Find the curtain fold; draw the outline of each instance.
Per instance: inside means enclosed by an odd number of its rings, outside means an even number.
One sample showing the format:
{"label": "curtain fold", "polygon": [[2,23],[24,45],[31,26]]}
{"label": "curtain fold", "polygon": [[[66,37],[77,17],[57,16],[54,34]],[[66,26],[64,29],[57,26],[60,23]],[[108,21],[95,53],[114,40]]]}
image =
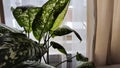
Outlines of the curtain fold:
{"label": "curtain fold", "polygon": [[111,60],[113,64],[119,64],[120,62],[120,0],[114,0],[114,11],[113,18],[113,22],[112,26],[113,24],[112,34],[111,47]]}
{"label": "curtain fold", "polygon": [[96,37],[95,52],[95,63],[98,65],[105,65],[106,63],[107,58],[108,50],[110,46],[109,42],[110,44],[111,35],[110,37],[111,33],[111,31],[112,25],[111,27],[113,15],[113,0],[97,0],[97,23],[96,21],[97,24]]}
{"label": "curtain fold", "polygon": [[116,64],[120,63],[120,57],[119,59],[120,55],[119,53],[120,51],[120,41],[119,43],[120,37],[120,0],[87,0],[88,5],[87,10],[87,54],[90,60],[90,61],[94,61],[94,63],[98,66],[103,66],[107,64]]}
{"label": "curtain fold", "polygon": [[94,61],[94,51],[95,49],[94,50],[95,46],[94,48],[95,40],[95,24],[96,26],[95,20],[96,22],[95,17],[95,11],[94,0],[87,0],[87,49],[86,47],[87,52],[87,56],[89,59],[89,61]]}

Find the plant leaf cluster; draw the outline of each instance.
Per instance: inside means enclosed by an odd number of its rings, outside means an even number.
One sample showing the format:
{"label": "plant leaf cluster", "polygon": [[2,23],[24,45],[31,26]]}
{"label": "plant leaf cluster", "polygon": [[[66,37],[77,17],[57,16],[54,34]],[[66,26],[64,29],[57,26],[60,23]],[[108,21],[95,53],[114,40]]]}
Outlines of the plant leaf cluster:
{"label": "plant leaf cluster", "polygon": [[[76,31],[72,29],[67,26],[59,27],[64,19],[66,13],[70,2],[70,0],[49,0],[41,7],[36,7],[26,6],[18,7],[14,9],[15,8],[12,8],[13,14],[15,18],[21,27],[25,28],[26,35],[27,33],[29,34],[32,30],[32,32],[34,36],[38,41],[40,44],[41,39],[45,37],[47,33],[50,37],[48,38],[46,38],[48,39],[44,41],[44,45],[42,45],[46,47],[46,45],[50,38],[54,36],[54,37],[57,36],[61,36],[66,35],[70,33],[74,32],[77,37],[80,41],[82,40],[80,36]],[[54,41],[54,45],[52,41],[50,46],[54,47],[53,48],[57,49],[61,52],[65,54],[67,54],[67,53],[64,48],[63,46],[58,43]],[[56,47],[55,45],[56,43]]]}
{"label": "plant leaf cluster", "polygon": [[[39,44],[32,40],[28,38],[27,37],[26,35],[20,32],[16,31],[16,30],[1,24],[0,25],[0,56],[1,56],[0,60],[0,64],[1,68],[3,67],[7,68],[8,66],[9,68],[24,61],[29,60],[36,60],[36,61],[42,57],[46,52],[46,49],[45,48],[40,46]],[[9,28],[11,29],[8,29]]]}
{"label": "plant leaf cluster", "polygon": [[[55,49],[56,49],[67,56],[67,52],[64,47],[60,44],[54,41],[50,41],[50,38],[53,38],[57,36],[63,36],[69,34],[73,32],[80,41],[82,41],[82,39],[80,35],[74,30],[67,26],[64,26],[60,27],[63,21],[69,5],[70,1],[71,0],[48,0],[44,5],[40,7],[28,6],[20,6],[16,8],[12,8],[13,15],[15,18],[17,22],[24,30],[25,34],[18,30],[16,30],[1,24],[0,27],[0,56],[2,56],[0,59],[0,66],[1,66],[5,67],[6,65],[11,67],[12,66],[16,65],[24,61],[29,60],[41,60],[42,56],[44,59],[44,55],[46,52],[49,57],[49,48],[52,47]],[[76,56],[75,56],[78,61],[88,61],[88,59],[82,55],[78,53],[77,54]],[[29,35],[31,32],[38,41],[34,41],[29,38]],[[41,39],[43,38],[44,39],[44,43],[41,43]],[[45,58],[44,60],[46,61]],[[48,56],[47,58],[49,58]],[[48,59],[47,61],[49,61]]]}

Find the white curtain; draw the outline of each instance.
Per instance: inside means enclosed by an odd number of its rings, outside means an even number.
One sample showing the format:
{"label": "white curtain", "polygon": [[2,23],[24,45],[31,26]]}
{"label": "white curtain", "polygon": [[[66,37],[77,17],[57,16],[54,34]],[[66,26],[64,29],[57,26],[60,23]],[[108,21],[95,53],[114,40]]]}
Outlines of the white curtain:
{"label": "white curtain", "polygon": [[88,22],[87,30],[88,28],[87,35],[87,49],[88,57],[92,60],[90,61],[94,61],[96,65],[101,66],[109,64],[117,64],[115,63],[119,64],[120,62],[120,57],[119,59],[120,55],[119,53],[120,51],[120,41],[119,43],[120,37],[120,18],[119,20],[120,16],[120,6],[119,8],[120,4],[119,5],[120,1],[120,0],[88,0],[88,7],[87,14],[88,12],[88,17],[87,17],[88,19],[87,24]]}

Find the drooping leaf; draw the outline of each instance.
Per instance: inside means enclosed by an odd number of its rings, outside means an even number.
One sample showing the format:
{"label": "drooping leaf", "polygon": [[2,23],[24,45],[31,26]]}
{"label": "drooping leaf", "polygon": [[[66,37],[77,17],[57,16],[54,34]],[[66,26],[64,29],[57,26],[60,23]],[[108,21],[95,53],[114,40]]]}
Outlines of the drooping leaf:
{"label": "drooping leaf", "polygon": [[[50,31],[50,30],[58,17],[60,18],[58,19],[62,18],[61,19],[65,16],[62,17],[62,15],[65,15],[65,12],[67,9],[67,7],[65,11],[64,9],[65,9],[66,6],[69,1],[70,0],[48,0],[42,7],[40,12],[37,13],[39,14],[37,14],[35,19],[33,23],[33,28],[32,26],[33,30],[33,33],[36,39],[40,41],[42,37],[46,32]],[[64,11],[64,13],[63,11],[62,13],[63,9]]]}
{"label": "drooping leaf", "polygon": [[82,40],[82,39],[80,35],[74,30],[73,31],[74,33],[81,42]]}
{"label": "drooping leaf", "polygon": [[67,53],[63,46],[58,43],[57,43],[53,41],[51,41],[50,44],[54,49],[56,49],[62,53],[66,55],[67,55]]}
{"label": "drooping leaf", "polygon": [[63,26],[59,28],[52,32],[53,37],[56,36],[61,36],[69,34],[73,32],[74,32],[74,33],[81,42],[82,40],[82,39],[80,35],[74,30],[67,26]]}
{"label": "drooping leaf", "polygon": [[20,33],[23,32],[14,28],[9,27],[3,24],[0,24],[0,33],[11,32],[16,33]]}
{"label": "drooping leaf", "polygon": [[23,6],[19,7],[17,7],[17,8],[13,10],[13,14],[16,20],[20,26],[24,28],[27,33],[30,33],[32,30],[32,23],[34,19],[36,14],[37,14],[40,9],[39,7]]}
{"label": "drooping leaf", "polygon": [[70,1],[69,1],[63,10],[57,17],[54,23],[52,29],[51,27],[51,31],[53,31],[57,29],[62,23],[63,21],[68,8]]}
{"label": "drooping leaf", "polygon": [[83,56],[83,55],[77,52],[76,59],[78,61],[86,61],[84,62],[88,61],[88,58]]}
{"label": "drooping leaf", "polygon": [[62,26],[64,27],[61,27],[57,29],[54,31],[53,30],[53,35],[57,36],[61,36],[69,34],[72,32],[73,32],[73,30],[67,26]]}

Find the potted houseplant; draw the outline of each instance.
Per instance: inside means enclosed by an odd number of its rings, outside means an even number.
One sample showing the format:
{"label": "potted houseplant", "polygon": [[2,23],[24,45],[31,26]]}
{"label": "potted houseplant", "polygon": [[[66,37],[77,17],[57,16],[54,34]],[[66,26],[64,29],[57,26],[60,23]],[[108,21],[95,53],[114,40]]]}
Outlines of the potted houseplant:
{"label": "potted houseplant", "polygon": [[[20,67],[29,68],[29,67],[36,68],[52,68],[52,66],[46,65],[47,64],[49,64],[49,48],[52,47],[55,49],[56,49],[67,56],[67,53],[63,46],[58,43],[54,41],[50,41],[50,38],[53,38],[57,36],[61,36],[66,35],[73,32],[80,41],[82,41],[82,40],[79,34],[74,30],[67,26],[64,26],[60,27],[61,24],[67,11],[70,0],[48,0],[42,7],[26,6],[18,6],[16,9],[12,8],[13,15],[15,18],[17,22],[24,30],[24,31],[17,30],[6,26],[1,24],[0,25],[0,56],[2,56],[0,59],[0,67],[3,68],[22,68]],[[88,58],[84,57],[84,56],[77,52],[76,55],[69,59],[69,60],[75,57],[76,57],[77,60],[80,61],[88,62]],[[80,67],[79,65],[80,68],[85,66],[86,65],[88,66],[86,67],[93,66],[93,64],[89,62],[90,63],[85,63]],[[30,34],[32,31],[33,35],[38,41],[33,41],[35,40],[30,39]],[[46,64],[43,64],[41,62],[41,57],[42,59],[43,57]],[[64,61],[56,65],[57,66],[62,63],[66,62],[67,60]],[[41,39],[44,39],[44,42],[42,43],[41,44]],[[45,58],[44,54],[47,54],[46,59]],[[91,64],[91,66],[89,65],[90,64]]]}

